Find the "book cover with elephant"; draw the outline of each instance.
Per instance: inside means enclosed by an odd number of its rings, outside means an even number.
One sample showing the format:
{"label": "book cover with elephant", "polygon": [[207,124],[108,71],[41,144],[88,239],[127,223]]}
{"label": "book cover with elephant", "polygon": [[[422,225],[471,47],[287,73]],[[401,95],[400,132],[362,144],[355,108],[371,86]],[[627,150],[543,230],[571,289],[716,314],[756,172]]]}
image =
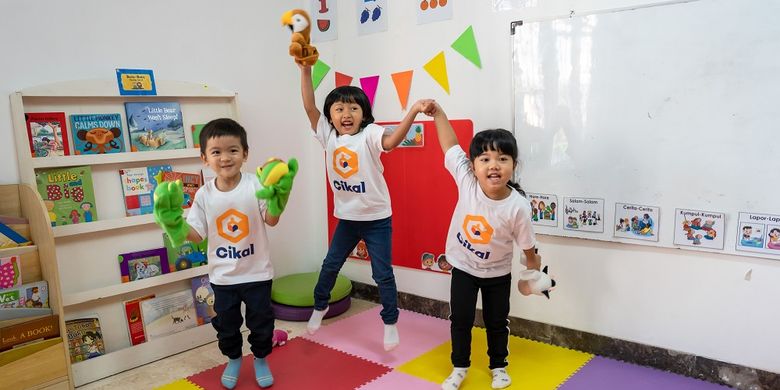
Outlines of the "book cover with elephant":
{"label": "book cover with elephant", "polygon": [[78,166],[74,167],[35,170],[37,189],[47,209],[52,226],[59,226],[89,222],[98,220],[98,216],[94,192],[91,167],[87,166]]}
{"label": "book cover with elephant", "polygon": [[181,109],[178,102],[126,102],[125,107],[129,134],[130,148],[132,152],[182,149],[186,148],[186,144]]}
{"label": "book cover with elephant", "polygon": [[121,115],[118,113],[109,113],[105,114],[74,114],[70,115],[71,130],[71,138],[73,142],[73,151],[74,155],[118,153],[125,151],[125,145],[123,133]]}

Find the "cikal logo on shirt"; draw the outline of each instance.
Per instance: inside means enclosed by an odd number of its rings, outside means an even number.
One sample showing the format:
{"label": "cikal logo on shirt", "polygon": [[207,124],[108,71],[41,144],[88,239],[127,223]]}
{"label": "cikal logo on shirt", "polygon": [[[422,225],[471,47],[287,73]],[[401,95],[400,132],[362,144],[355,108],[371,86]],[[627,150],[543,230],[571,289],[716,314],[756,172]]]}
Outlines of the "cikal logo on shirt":
{"label": "cikal logo on shirt", "polygon": [[[218,217],[216,220],[217,231],[219,236],[232,243],[237,243],[249,235],[249,218],[244,214],[236,210],[231,208]],[[254,244],[250,244],[248,248],[238,248],[230,245],[226,246],[220,246],[216,248],[216,254],[218,258],[240,259],[254,254]]]}
{"label": "cikal logo on shirt", "polygon": [[457,239],[460,244],[479,258],[485,260],[489,259],[491,252],[489,251],[484,252],[476,250],[471,244],[489,244],[491,240],[493,232],[493,228],[492,227],[483,216],[468,215],[467,213],[464,219],[462,226],[462,230],[465,234],[465,238],[459,231],[457,234]]}
{"label": "cikal logo on shirt", "polygon": [[[355,174],[359,172],[359,161],[357,153],[343,146],[334,150],[332,163],[334,171],[343,179],[347,179]],[[366,193],[366,188],[364,180],[357,184],[351,184],[344,180],[333,180],[333,186],[335,190],[339,191],[357,193]]]}

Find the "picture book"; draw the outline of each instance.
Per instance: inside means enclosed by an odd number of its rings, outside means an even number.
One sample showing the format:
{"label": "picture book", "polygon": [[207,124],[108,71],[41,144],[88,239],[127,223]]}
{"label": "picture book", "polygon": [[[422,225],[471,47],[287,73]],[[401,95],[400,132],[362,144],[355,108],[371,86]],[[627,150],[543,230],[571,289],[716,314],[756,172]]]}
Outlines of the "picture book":
{"label": "picture book", "polygon": [[157,248],[153,249],[139,251],[119,254],[118,259],[120,264],[121,278],[123,283],[135,281],[165,274],[170,272],[167,252],[165,248]]}
{"label": "picture book", "polygon": [[12,325],[0,328],[0,351],[4,351],[13,347],[41,340],[59,336],[59,316],[55,314],[33,319]]}
{"label": "picture book", "polygon": [[58,226],[88,222],[91,222],[98,219],[93,186],[91,168],[87,166],[78,166],[74,167],[46,169],[35,170],[37,189],[48,211],[52,226]]}
{"label": "picture book", "polygon": [[[0,248],[23,246],[32,244],[31,242],[25,235],[29,236],[29,225],[19,225],[21,224],[10,225],[0,222]],[[19,232],[22,231],[24,235]]]}
{"label": "picture book", "polygon": [[214,305],[214,292],[209,281],[208,275],[204,275],[199,277],[191,279],[192,289],[198,326],[211,322],[211,319],[216,316],[213,305]]}
{"label": "picture book", "polygon": [[613,222],[614,228],[614,237],[635,239],[649,241],[658,241],[658,231],[660,210],[658,207],[642,205],[621,203],[616,203],[615,208],[615,214]]}
{"label": "picture book", "polygon": [[559,204],[557,195],[550,194],[534,193],[528,192],[527,196],[531,204],[531,218],[534,225],[558,227],[557,206]]}
{"label": "picture book", "polygon": [[155,298],[155,294],[142,297],[124,302],[124,306],[130,341],[132,345],[140,344],[146,341],[146,336],[144,328],[140,304],[144,300]]}
{"label": "picture book", "polygon": [[574,230],[590,232],[604,232],[604,226],[603,216],[604,212],[604,200],[595,198],[564,197],[563,208],[564,213],[563,226],[564,230]]}
{"label": "picture book", "polygon": [[168,295],[145,300],[141,302],[141,308],[142,316],[147,336],[150,340],[181,331],[197,326],[196,314],[194,306],[193,293],[189,289]]}
{"label": "picture book", "polygon": [[22,281],[21,272],[21,264],[19,256],[9,256],[11,257],[0,258],[0,289],[6,289],[20,286]]}
{"label": "picture book", "polygon": [[205,124],[194,124],[190,126],[192,127],[191,128],[193,140],[193,147],[196,148],[200,148],[200,135],[201,131]]}
{"label": "picture book", "polygon": [[100,324],[99,318],[94,317],[85,318],[66,320],[65,324],[71,361],[71,363],[75,363],[103,355],[105,352],[105,347]]}
{"label": "picture book", "polygon": [[126,216],[134,216],[153,213],[153,193],[158,183],[162,181],[163,172],[168,172],[172,171],[171,165],[156,165],[147,167],[120,169],[119,172],[125,204]]}
{"label": "picture book", "polygon": [[169,265],[169,270],[172,272],[197,267],[208,264],[207,257],[207,238],[200,243],[196,243],[189,241],[185,241],[180,247],[176,248],[172,247],[166,233],[163,233],[163,240],[167,253]]}
{"label": "picture book", "polygon": [[725,214],[721,213],[697,210],[681,209],[675,209],[674,245],[708,248],[713,249],[723,249],[724,245],[724,241],[723,237],[725,225]]}
{"label": "picture book", "polygon": [[172,171],[173,172],[163,172],[162,181],[170,181],[181,180],[183,185],[184,199],[183,208],[191,208],[197,190],[202,186],[202,179],[200,174],[189,173]]}
{"label": "picture book", "polygon": [[178,102],[126,102],[125,107],[129,133],[130,147],[132,152],[141,151],[170,150],[186,148],[181,108]]}
{"label": "picture book", "polygon": [[48,308],[49,304],[48,285],[46,281],[37,281],[10,288],[0,290],[0,309],[5,308]]}
{"label": "picture book", "polygon": [[746,251],[764,254],[774,256],[780,256],[780,215],[739,212],[738,225],[736,244],[736,249],[742,251]]}
{"label": "picture book", "polygon": [[122,126],[122,120],[119,113],[110,113],[106,114],[70,114],[71,138],[73,142],[73,149],[74,155],[92,154],[119,153],[125,150]]}
{"label": "picture book", "polygon": [[70,151],[68,141],[66,120],[64,112],[47,112],[43,113],[25,113],[26,124],[32,157],[52,157],[69,155]]}

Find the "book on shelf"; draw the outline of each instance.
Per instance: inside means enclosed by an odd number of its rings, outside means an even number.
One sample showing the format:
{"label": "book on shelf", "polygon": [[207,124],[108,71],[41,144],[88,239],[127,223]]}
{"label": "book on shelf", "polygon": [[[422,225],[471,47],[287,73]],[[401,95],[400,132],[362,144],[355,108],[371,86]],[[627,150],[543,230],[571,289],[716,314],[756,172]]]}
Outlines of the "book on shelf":
{"label": "book on shelf", "polygon": [[119,254],[118,259],[120,264],[121,278],[123,283],[139,280],[166,274],[170,272],[166,247],[144,250]]}
{"label": "book on shelf", "polygon": [[32,157],[52,157],[70,155],[67,133],[67,126],[64,112],[44,112],[42,113],[25,113],[25,118],[30,148]]}
{"label": "book on shelf", "polygon": [[196,148],[200,148],[200,134],[205,124],[194,124],[190,126],[192,127],[191,128],[193,140],[193,147]]}
{"label": "book on shelf", "polygon": [[71,138],[73,142],[73,149],[74,155],[116,153],[123,152],[125,147],[122,126],[122,120],[119,113],[108,113],[104,114],[70,114]]}
{"label": "book on shelf", "polygon": [[31,245],[31,240],[27,237],[19,232],[22,231],[29,237],[29,225],[7,225],[4,223],[0,222],[0,249],[5,248],[22,246]]}
{"label": "book on shelf", "polygon": [[183,185],[184,201],[182,207],[186,209],[191,207],[197,190],[202,186],[202,179],[200,174],[172,171],[170,172],[163,172],[162,181],[172,181],[181,180]]}
{"label": "book on shelf", "polygon": [[187,289],[179,292],[142,301],[141,304],[141,311],[147,337],[151,340],[185,330],[197,326],[196,314],[194,306],[193,296],[191,290]]}
{"label": "book on shelf", "polygon": [[131,152],[144,151],[167,150],[183,149],[186,147],[181,109],[178,102],[126,102],[125,106]]}
{"label": "book on shelf", "polygon": [[56,338],[40,340],[27,344],[21,345],[6,351],[0,352],[0,367],[10,363],[14,362],[43,350],[56,345],[62,342],[62,337],[56,337]]}
{"label": "book on shelf", "polygon": [[214,292],[209,281],[208,275],[203,275],[199,277],[191,279],[191,284],[195,307],[198,325],[202,325],[211,322],[211,319],[216,316],[213,305],[214,305]]}
{"label": "book on shelf", "polygon": [[137,345],[147,341],[146,337],[140,305],[142,301],[154,298],[154,294],[123,302],[124,303],[124,307],[130,341],[132,345]]}
{"label": "book on shelf", "polygon": [[95,221],[98,217],[93,186],[91,166],[76,166],[66,168],[40,169],[35,171],[37,188],[47,210],[53,227]]}
{"label": "book on shelf", "polygon": [[162,179],[163,172],[172,172],[172,166],[167,165],[154,165],[145,167],[120,169],[119,172],[124,198],[126,212],[126,216],[134,216],[153,213],[153,193],[158,184]]}
{"label": "book on shelf", "polygon": [[34,319],[8,326],[0,328],[0,351],[27,344],[41,340],[59,337],[59,316],[55,314]]}
{"label": "book on shelf", "polygon": [[65,324],[70,354],[71,363],[74,363],[90,359],[105,354],[105,346],[100,324],[99,317],[91,317],[66,320]]}
{"label": "book on shelf", "polygon": [[0,309],[33,308],[50,308],[49,304],[48,283],[44,280],[40,281],[23,284],[19,286],[0,290]]}
{"label": "book on shelf", "polygon": [[11,256],[0,258],[0,289],[9,289],[9,288],[21,286],[22,279],[21,272],[21,264],[19,256]]}
{"label": "book on shelf", "polygon": [[198,244],[190,241],[185,241],[180,247],[175,248],[171,245],[166,233],[162,233],[164,245],[167,251],[169,266],[169,270],[172,272],[197,267],[208,264],[207,257],[207,238]]}

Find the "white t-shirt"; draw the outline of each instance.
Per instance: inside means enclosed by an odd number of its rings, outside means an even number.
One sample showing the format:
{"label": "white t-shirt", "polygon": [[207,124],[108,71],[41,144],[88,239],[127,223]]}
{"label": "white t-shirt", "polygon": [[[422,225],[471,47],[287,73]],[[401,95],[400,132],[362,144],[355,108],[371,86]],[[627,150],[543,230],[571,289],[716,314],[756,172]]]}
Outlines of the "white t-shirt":
{"label": "white t-shirt", "polygon": [[254,175],[243,173],[241,179],[235,188],[227,192],[218,190],[213,179],[209,181],[197,191],[194,202],[187,217],[187,222],[201,237],[208,238],[208,262],[210,282],[219,285],[229,285],[273,279],[273,268],[270,261],[268,240],[263,215],[267,207],[265,202],[256,198],[254,193],[262,187]]}
{"label": "white t-shirt", "polygon": [[446,243],[446,258],[452,266],[477,277],[486,278],[502,276],[511,273],[514,243],[523,250],[535,247],[536,243],[531,221],[531,206],[528,200],[513,189],[510,196],[501,200],[492,200],[486,196],[479,185],[471,167],[469,159],[459,145],[455,145],[445,153],[445,167],[452,175],[458,187],[458,200],[448,232]]}
{"label": "white t-shirt", "polygon": [[325,116],[321,115],[318,121],[315,136],[326,150],[326,164],[328,177],[334,196],[334,217],[345,220],[369,221],[387,218],[392,214],[389,192],[383,174],[383,166],[379,156],[385,151],[382,146],[384,128],[375,124],[370,124],[354,135],[338,135],[336,130],[332,128]]}

